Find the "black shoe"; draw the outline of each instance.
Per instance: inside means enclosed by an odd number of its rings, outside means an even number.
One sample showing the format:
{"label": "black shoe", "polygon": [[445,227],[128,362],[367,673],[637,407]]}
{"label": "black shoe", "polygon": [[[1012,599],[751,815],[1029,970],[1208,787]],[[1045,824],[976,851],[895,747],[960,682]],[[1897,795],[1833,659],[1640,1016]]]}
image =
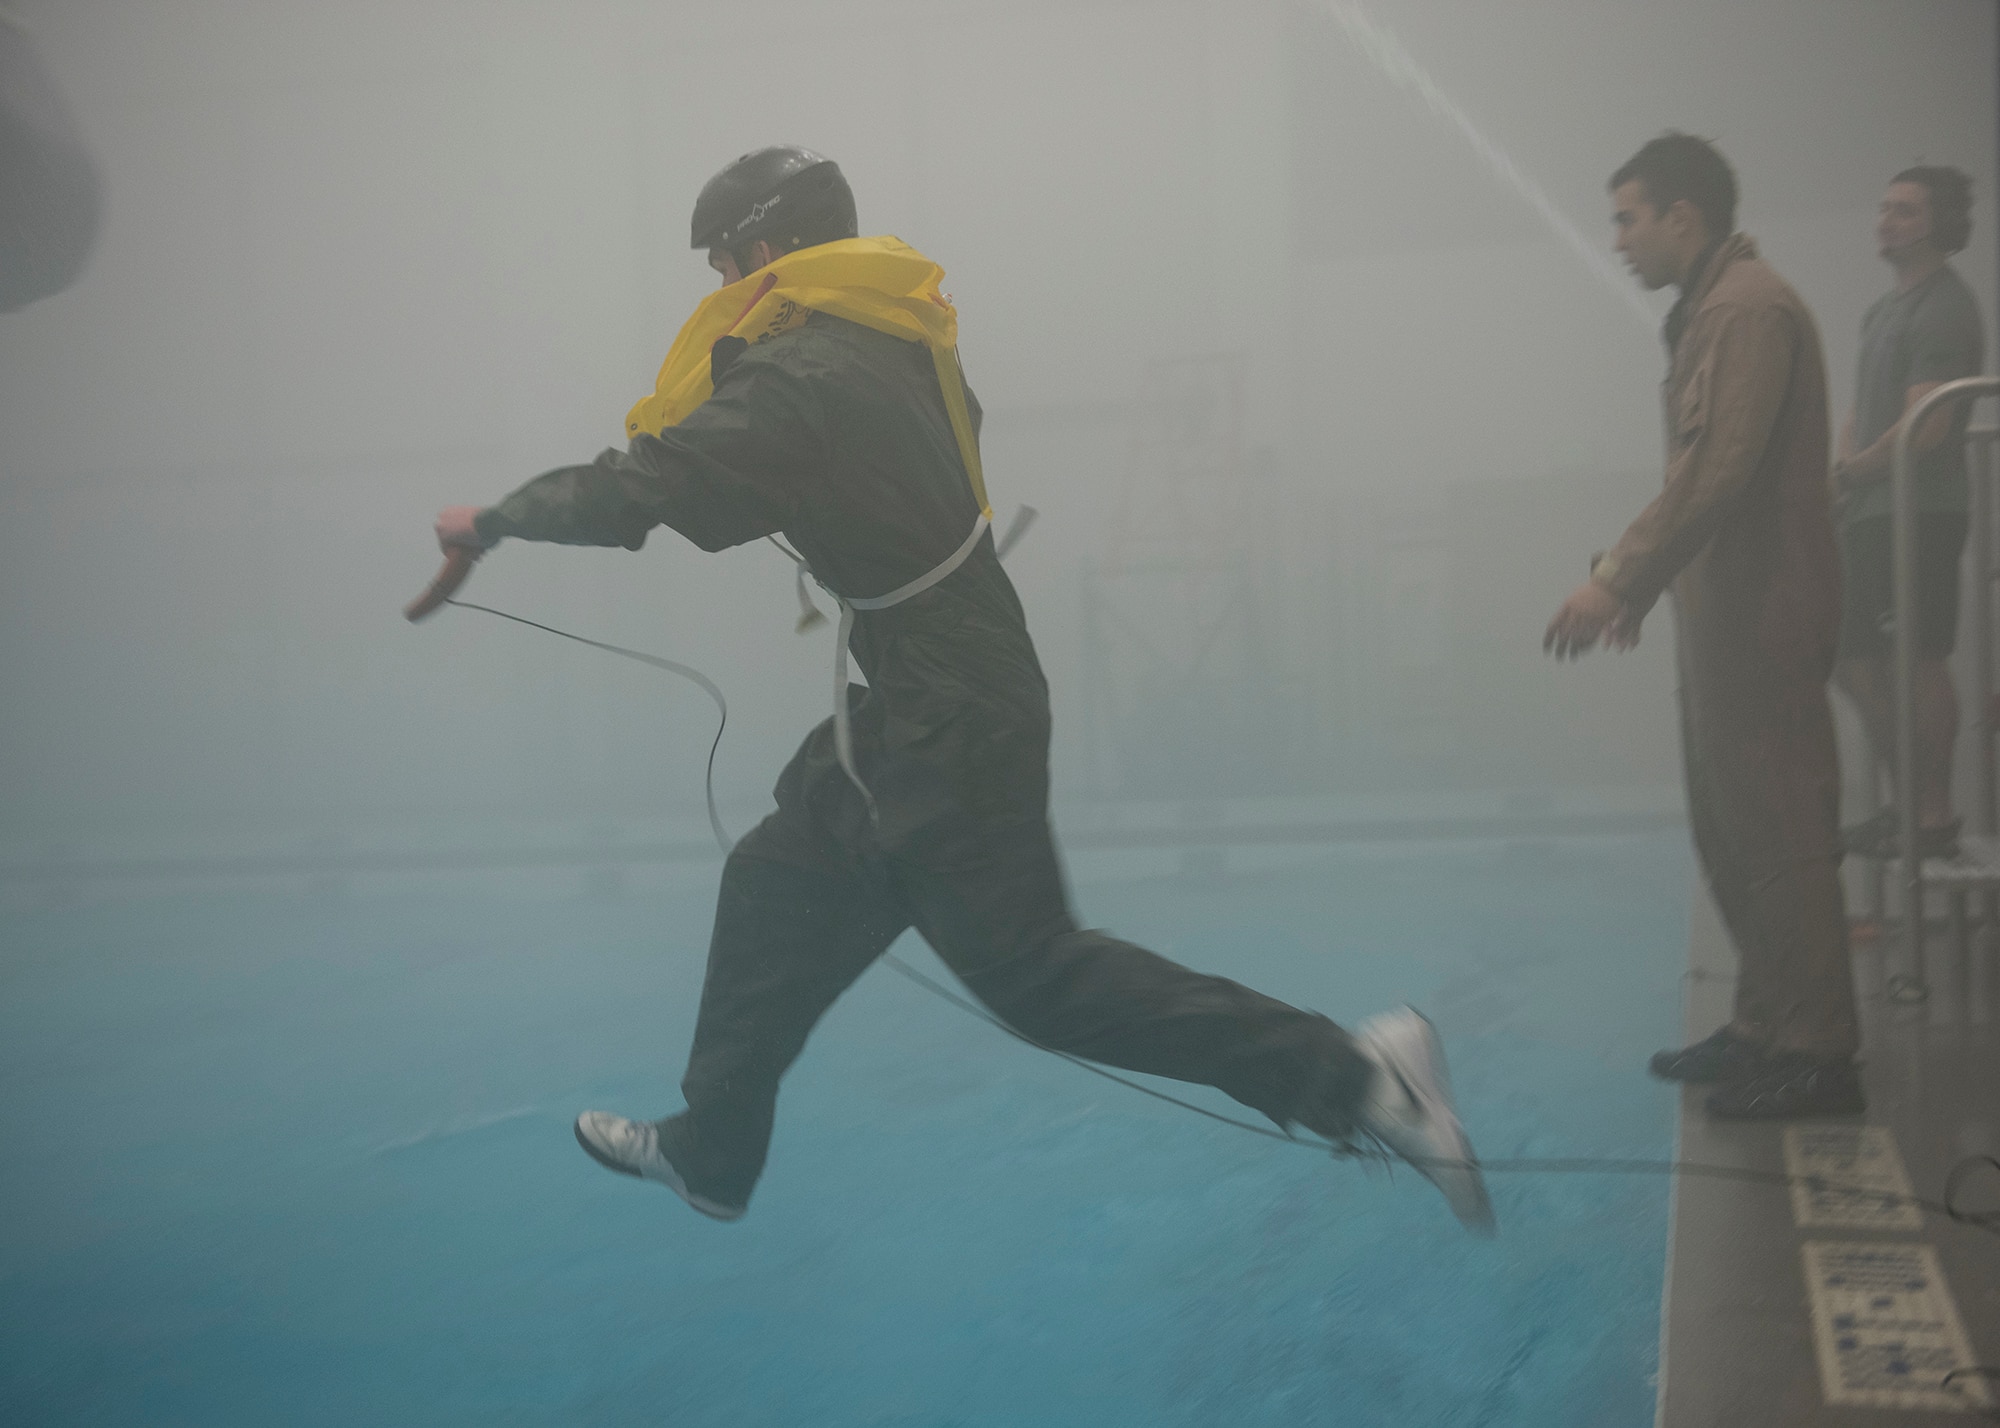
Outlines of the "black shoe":
{"label": "black shoe", "polygon": [[1935,858],[1949,860],[1958,858],[1960,850],[1959,836],[1963,825],[1962,819],[1954,818],[1948,824],[1919,830],[1918,843],[1920,856],[1927,859]]}
{"label": "black shoe", "polygon": [[1872,858],[1884,858],[1891,857],[1899,835],[1899,818],[1896,808],[1884,808],[1860,822],[1844,827],[1841,831],[1843,849],[1848,855]]}
{"label": "black shoe", "polygon": [[1867,1107],[1857,1064],[1850,1058],[1828,1060],[1799,1057],[1761,1073],[1721,1086],[1706,1099],[1708,1113],[1720,1119],[1780,1119],[1862,1114]]}
{"label": "black shoe", "polygon": [[1680,1050],[1655,1053],[1650,1063],[1651,1074],[1661,1079],[1699,1084],[1739,1080],[1771,1069],[1768,1054],[1760,1047],[1737,1037],[1726,1026],[1709,1037]]}

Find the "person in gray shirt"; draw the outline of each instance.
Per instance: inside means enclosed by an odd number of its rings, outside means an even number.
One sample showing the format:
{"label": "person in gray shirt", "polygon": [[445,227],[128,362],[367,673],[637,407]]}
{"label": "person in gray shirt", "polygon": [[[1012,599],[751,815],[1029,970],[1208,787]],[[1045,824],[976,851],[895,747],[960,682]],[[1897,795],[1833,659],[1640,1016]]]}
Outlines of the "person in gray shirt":
{"label": "person in gray shirt", "polygon": [[[1841,656],[1836,680],[1863,718],[1875,758],[1893,774],[1894,727],[1892,549],[1888,482],[1893,445],[1908,412],[1937,386],[1980,373],[1984,359],[1984,330],[1972,292],[1947,260],[1966,245],[1970,230],[1971,180],[1956,168],[1919,165],[1894,176],[1881,203],[1877,231],[1880,255],[1895,271],[1895,287],[1871,306],[1864,319],[1854,407],[1841,433],[1832,475],[1839,498],[1844,587]],[[1925,856],[1952,856],[1960,823],[1952,811],[1950,774],[1959,716],[1956,693],[1946,660],[1954,645],[1960,600],[1959,569],[1969,525],[1969,494],[1964,441],[1969,403],[1935,413],[1913,437],[1917,572],[1915,725],[1919,845]],[[1889,809],[1844,831],[1848,851],[1866,856],[1895,856],[1899,841],[1895,813]]]}

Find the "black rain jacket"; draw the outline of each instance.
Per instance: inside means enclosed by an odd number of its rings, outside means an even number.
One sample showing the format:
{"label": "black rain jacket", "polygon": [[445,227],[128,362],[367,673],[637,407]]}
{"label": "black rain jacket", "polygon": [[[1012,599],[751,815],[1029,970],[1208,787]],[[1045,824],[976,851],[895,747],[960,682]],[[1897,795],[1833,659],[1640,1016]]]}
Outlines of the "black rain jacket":
{"label": "black rain jacket", "polygon": [[[884,595],[933,569],[961,546],[979,515],[930,358],[924,346],[817,313],[803,325],[718,362],[714,395],[679,425],[604,452],[590,465],[558,468],[531,481],[477,519],[480,535],[639,549],[652,526],[667,525],[711,552],[781,532],[827,588],[852,599]],[[777,783],[780,817],[811,817],[857,853],[877,849],[941,868],[975,862],[1012,827],[1046,836],[1049,719],[1047,690],[1016,594],[996,556],[990,531],[953,575],[901,605],[857,613],[850,650],[868,685],[849,689],[856,766],[878,804],[876,824],[835,758],[831,717],[810,734]],[[980,410],[968,390],[975,431]]]}

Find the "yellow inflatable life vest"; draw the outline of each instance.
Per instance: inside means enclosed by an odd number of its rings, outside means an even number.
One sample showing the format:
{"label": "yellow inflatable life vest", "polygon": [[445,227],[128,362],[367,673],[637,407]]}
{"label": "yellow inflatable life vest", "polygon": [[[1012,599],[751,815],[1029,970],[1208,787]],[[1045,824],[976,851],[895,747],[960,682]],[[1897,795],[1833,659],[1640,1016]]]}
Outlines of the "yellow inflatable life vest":
{"label": "yellow inflatable life vest", "polygon": [[680,330],[663,363],[654,392],[631,408],[626,424],[627,439],[676,426],[712,395],[710,349],[723,336],[736,336],[754,344],[801,325],[815,310],[910,341],[922,342],[930,352],[965,470],[979,507],[990,521],[991,512],[956,353],[956,312],[939,287],[944,269],[895,237],[881,236],[834,241],[791,252],[707,297]]}

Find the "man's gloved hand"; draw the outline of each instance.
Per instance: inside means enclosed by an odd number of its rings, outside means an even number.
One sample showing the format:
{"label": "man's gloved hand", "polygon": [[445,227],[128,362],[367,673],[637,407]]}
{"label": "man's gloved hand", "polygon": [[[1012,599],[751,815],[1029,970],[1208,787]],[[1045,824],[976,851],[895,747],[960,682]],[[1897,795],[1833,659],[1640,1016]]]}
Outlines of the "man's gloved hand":
{"label": "man's gloved hand", "polygon": [[455,549],[469,549],[479,554],[488,548],[490,544],[480,537],[475,526],[475,519],[484,508],[473,506],[451,506],[443,509],[436,519],[434,528],[441,549],[448,553]]}
{"label": "man's gloved hand", "polygon": [[434,524],[435,533],[445,557],[444,564],[422,595],[404,608],[405,617],[413,622],[423,619],[449,600],[463,582],[488,545],[478,534],[474,522],[482,508],[470,506],[453,506],[441,510]]}

